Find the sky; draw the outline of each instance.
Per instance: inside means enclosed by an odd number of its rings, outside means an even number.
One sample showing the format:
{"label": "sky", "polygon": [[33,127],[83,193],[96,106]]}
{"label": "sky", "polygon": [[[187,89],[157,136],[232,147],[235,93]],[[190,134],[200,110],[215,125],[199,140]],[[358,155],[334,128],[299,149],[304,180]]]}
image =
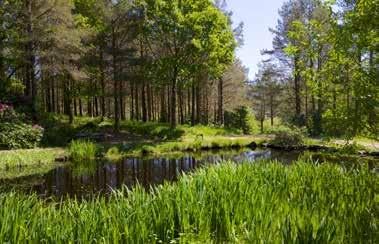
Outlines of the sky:
{"label": "sky", "polygon": [[233,11],[233,19],[234,23],[244,22],[244,46],[237,51],[237,56],[242,60],[244,65],[250,69],[249,78],[253,79],[258,70],[257,64],[264,58],[260,54],[261,49],[270,49],[272,46],[272,35],[269,31],[269,27],[275,27],[278,19],[278,11],[284,2],[286,0],[227,0],[228,8],[229,10]]}

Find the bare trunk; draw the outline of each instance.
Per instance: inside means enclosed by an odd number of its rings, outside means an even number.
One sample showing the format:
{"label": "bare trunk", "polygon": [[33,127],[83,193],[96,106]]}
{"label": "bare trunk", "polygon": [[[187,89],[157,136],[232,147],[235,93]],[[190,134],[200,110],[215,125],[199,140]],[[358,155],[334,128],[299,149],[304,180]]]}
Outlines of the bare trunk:
{"label": "bare trunk", "polygon": [[176,111],[176,100],[177,78],[177,74],[178,70],[176,66],[174,69],[174,73],[172,81],[171,90],[171,102],[170,106],[171,106],[170,122],[171,128],[175,128],[177,124]]}
{"label": "bare trunk", "polygon": [[114,128],[115,132],[118,132],[120,127],[120,117],[119,98],[118,84],[117,69],[117,65],[116,61],[117,57],[116,44],[116,34],[113,26],[112,28],[112,64],[113,74],[114,102],[114,120],[115,118],[114,124]]}
{"label": "bare trunk", "polygon": [[221,125],[225,124],[224,123],[224,113],[223,102],[224,104],[223,97],[223,78],[221,78],[219,79],[218,88],[218,115],[217,122]]}
{"label": "bare trunk", "polygon": [[301,83],[300,85],[301,80],[299,67],[299,58],[297,57],[295,57],[295,70],[294,79],[295,85],[294,83],[295,99],[295,107],[296,117],[299,118],[300,118],[301,114],[301,99],[300,95],[301,89]]}

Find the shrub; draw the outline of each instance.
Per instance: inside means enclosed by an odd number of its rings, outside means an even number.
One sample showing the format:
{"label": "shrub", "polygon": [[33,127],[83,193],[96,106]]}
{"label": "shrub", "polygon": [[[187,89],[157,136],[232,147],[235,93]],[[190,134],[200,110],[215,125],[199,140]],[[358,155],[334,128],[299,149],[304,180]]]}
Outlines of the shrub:
{"label": "shrub", "polygon": [[355,142],[353,143],[347,143],[340,148],[339,153],[342,154],[355,154],[359,151],[361,150],[365,150],[365,148],[364,147],[359,145]]}
{"label": "shrub", "polygon": [[274,132],[275,137],[272,141],[272,144],[283,147],[289,147],[294,146],[292,147],[301,146],[304,144],[304,137],[303,133],[300,129],[296,128],[291,129],[287,129]]}
{"label": "shrub", "polygon": [[22,121],[24,116],[23,115],[18,113],[14,110],[12,105],[8,105],[0,102],[0,122],[4,123],[5,122],[9,122],[18,123]]}
{"label": "shrub", "polygon": [[228,128],[233,128],[241,130],[244,134],[251,134],[256,132],[257,130],[257,123],[254,116],[248,108],[244,106],[242,106],[231,112],[226,110],[225,114],[225,126]]}
{"label": "shrub", "polygon": [[37,125],[33,125],[26,124],[21,121],[25,121],[25,115],[14,110],[12,105],[4,104],[0,102],[0,149],[27,149],[36,147],[40,142],[42,138],[44,130],[41,126]]}
{"label": "shrub", "polygon": [[87,141],[78,140],[76,141],[72,141],[69,146],[68,150],[71,158],[74,161],[81,161],[95,159],[96,157],[97,151],[97,147],[93,142]]}
{"label": "shrub", "polygon": [[43,128],[37,125],[34,126],[22,123],[13,123],[5,122],[0,124],[0,149],[27,149],[36,147],[40,142],[42,138],[43,134]]}

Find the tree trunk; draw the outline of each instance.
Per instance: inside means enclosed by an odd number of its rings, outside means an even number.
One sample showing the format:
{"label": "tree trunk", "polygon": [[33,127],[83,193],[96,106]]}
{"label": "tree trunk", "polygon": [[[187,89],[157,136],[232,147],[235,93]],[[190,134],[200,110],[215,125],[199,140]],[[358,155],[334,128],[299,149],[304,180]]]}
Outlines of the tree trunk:
{"label": "tree trunk", "polygon": [[196,91],[195,84],[193,81],[192,86],[192,98],[191,115],[191,124],[193,127],[196,123],[196,114],[195,107],[196,101],[195,99],[196,95]]}
{"label": "tree trunk", "polygon": [[135,109],[134,104],[135,101],[134,96],[135,98],[134,91],[134,82],[131,82],[131,86],[130,90],[131,90],[130,111],[130,119],[133,121],[135,118],[135,112],[134,107]]}
{"label": "tree trunk", "polygon": [[114,27],[112,27],[112,64],[113,74],[114,102],[114,120],[115,118],[114,125],[114,130],[115,132],[119,132],[120,124],[120,118],[119,99],[118,83],[117,70],[117,66],[116,62],[117,57],[116,42],[116,35]]}
{"label": "tree trunk", "polygon": [[143,122],[147,122],[147,108],[146,97],[146,93],[145,88],[146,90],[146,85],[144,81],[142,82],[141,97],[142,114],[142,120]]}
{"label": "tree trunk", "polygon": [[33,19],[32,14],[32,1],[30,0],[27,3],[28,10],[27,29],[28,40],[27,43],[27,56],[28,54],[27,63],[28,61],[27,68],[27,72],[26,70],[27,76],[27,92],[31,97],[32,105],[32,109],[33,119],[36,119],[37,113],[37,81],[35,77],[35,66],[34,68],[35,62],[34,47],[33,34],[33,30],[32,23]]}
{"label": "tree trunk", "polygon": [[73,124],[74,120],[74,117],[72,105],[72,96],[73,86],[73,82],[69,76],[67,74],[67,81],[64,82],[67,82],[67,88],[66,93],[67,105],[66,103],[67,109],[66,107],[69,117],[69,123],[72,124]]}
{"label": "tree trunk", "polygon": [[120,110],[120,114],[121,120],[125,120],[126,119],[125,108],[124,98],[124,94],[123,89],[124,91],[123,83],[122,81],[118,81],[119,89],[118,88],[119,96],[119,101],[120,105],[119,106]]}
{"label": "tree trunk", "polygon": [[196,124],[201,123],[201,121],[202,115],[201,117],[202,110],[201,97],[201,93],[200,95],[201,91],[200,84],[197,84],[196,89]]}
{"label": "tree trunk", "polygon": [[153,99],[151,90],[151,86],[149,85],[147,85],[147,95],[148,111],[148,117],[147,115],[148,119],[146,120],[152,121],[153,105]]}
{"label": "tree trunk", "polygon": [[140,119],[140,113],[139,98],[139,89],[138,84],[135,84],[135,93],[134,91],[135,97],[135,117],[138,122]]}
{"label": "tree trunk", "polygon": [[82,100],[83,99],[79,98],[79,115],[82,116],[83,116],[83,109],[82,104]]}
{"label": "tree trunk", "polygon": [[160,122],[167,122],[167,117],[166,102],[165,91],[165,87],[163,87],[162,86],[161,91],[160,102],[161,100],[160,107],[161,111],[160,112]]}
{"label": "tree trunk", "polygon": [[74,105],[74,115],[77,116],[78,115],[77,104],[77,99],[75,98],[73,99]]}
{"label": "tree trunk", "polygon": [[171,90],[171,105],[170,103],[171,109],[171,117],[170,122],[171,128],[175,128],[177,124],[176,109],[176,99],[177,79],[177,75],[178,71],[177,67],[175,67],[172,81]]}
{"label": "tree trunk", "polygon": [[100,50],[100,61],[101,63],[100,68],[100,72],[101,78],[100,76],[101,82],[101,110],[102,120],[103,120],[106,114],[105,113],[106,109],[105,104],[105,95],[106,97],[105,90],[105,73],[104,62],[104,58],[103,47],[101,47]]}
{"label": "tree trunk", "polygon": [[180,120],[180,124],[184,124],[184,116],[183,101],[184,100],[183,97],[183,91],[182,87],[179,87],[179,106]]}
{"label": "tree trunk", "polygon": [[300,85],[301,80],[299,66],[299,57],[295,57],[295,63],[294,61],[295,69],[294,79],[295,85],[294,83],[295,99],[295,111],[297,119],[299,119],[301,115],[301,93],[300,95],[301,89],[301,83]]}
{"label": "tree trunk", "polygon": [[219,79],[218,88],[218,115],[217,122],[221,125],[225,124],[224,123],[224,113],[223,102],[224,104],[223,97],[223,78],[221,78]]}
{"label": "tree trunk", "polygon": [[273,95],[270,95],[270,111],[271,127],[275,126],[274,125],[274,108],[273,99]]}

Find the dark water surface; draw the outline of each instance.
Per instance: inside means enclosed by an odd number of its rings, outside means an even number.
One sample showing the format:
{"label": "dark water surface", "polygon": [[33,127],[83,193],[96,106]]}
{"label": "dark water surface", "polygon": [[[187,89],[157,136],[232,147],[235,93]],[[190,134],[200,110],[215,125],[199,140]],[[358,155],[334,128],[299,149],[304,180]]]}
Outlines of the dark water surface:
{"label": "dark water surface", "polygon": [[257,160],[264,159],[277,160],[285,164],[289,164],[293,161],[298,159],[300,152],[287,152],[271,150],[248,150],[246,151],[221,151],[193,154],[185,154],[178,158],[157,158],[153,159],[131,158],[126,158],[121,161],[116,163],[106,162],[91,163],[76,165],[69,165],[52,170],[46,174],[29,176],[10,180],[3,180],[0,184],[5,185],[9,188],[22,185],[29,192],[35,192],[42,197],[71,197],[86,198],[94,194],[109,194],[114,189],[118,189],[124,186],[132,187],[138,183],[147,188],[153,185],[161,184],[165,181],[175,181],[183,173],[190,172],[199,167],[219,163],[230,160],[237,163],[246,162],[252,163]]}

